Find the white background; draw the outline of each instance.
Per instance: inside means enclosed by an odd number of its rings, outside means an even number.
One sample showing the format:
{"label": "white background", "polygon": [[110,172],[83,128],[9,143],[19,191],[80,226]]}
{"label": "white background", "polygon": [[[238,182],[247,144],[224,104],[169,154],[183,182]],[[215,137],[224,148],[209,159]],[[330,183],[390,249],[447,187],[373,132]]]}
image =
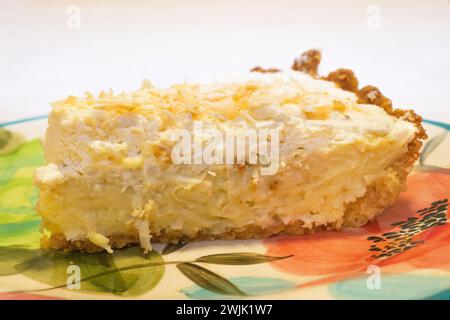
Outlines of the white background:
{"label": "white background", "polygon": [[[77,0],[11,1],[0,0],[0,122],[48,113],[51,102],[71,94],[81,95],[86,89],[93,92],[111,88],[117,91],[136,89],[144,77],[159,85],[165,86],[186,80],[210,78],[215,75],[246,70],[256,65],[270,67],[289,68],[294,57],[303,51],[313,47],[322,49],[323,57],[321,68],[323,74],[339,67],[354,69],[362,85],[369,84],[377,85],[399,107],[413,108],[429,119],[450,122],[450,0],[324,1],[320,0],[298,1],[279,0],[275,1],[215,1],[211,0],[193,1],[170,0],[146,1]],[[71,4],[80,8],[80,29],[73,29]]]}

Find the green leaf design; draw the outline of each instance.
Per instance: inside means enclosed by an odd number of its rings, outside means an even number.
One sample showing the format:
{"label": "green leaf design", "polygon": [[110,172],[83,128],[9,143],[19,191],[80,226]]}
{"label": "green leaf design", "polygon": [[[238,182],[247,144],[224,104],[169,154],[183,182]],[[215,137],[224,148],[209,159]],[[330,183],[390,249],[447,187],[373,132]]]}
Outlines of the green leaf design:
{"label": "green leaf design", "polygon": [[8,143],[11,139],[12,138],[12,134],[10,131],[3,128],[0,128],[0,150],[2,150]]}
{"label": "green leaf design", "polygon": [[71,253],[65,253],[62,251],[55,251],[35,250],[31,258],[23,262],[16,265],[15,267],[17,271],[32,279],[54,286],[60,286],[66,284],[67,275],[66,271],[70,261],[73,261],[75,254]]}
{"label": "green leaf design", "polygon": [[14,132],[7,130],[3,128],[0,128],[0,155],[8,154],[14,152],[25,140],[24,135],[18,132]]}
{"label": "green leaf design", "polygon": [[[92,283],[108,292],[119,294],[126,296],[133,296],[140,295],[154,288],[162,278],[165,270],[164,262],[161,256],[155,251],[144,254],[142,248],[138,247],[132,247],[122,250],[115,250],[113,255],[107,253],[103,253],[103,260],[105,264],[106,271],[115,268],[122,271],[113,274],[113,278],[109,275],[99,277],[91,280]],[[92,272],[94,275],[96,272]]]}
{"label": "green leaf design", "polygon": [[0,221],[9,223],[12,222],[16,222],[28,220],[33,216],[37,217],[34,208],[37,198],[38,192],[37,188],[34,187],[30,178],[15,178],[3,184],[0,188],[0,214],[2,217]]}
{"label": "green leaf design", "polygon": [[288,258],[294,255],[278,257],[267,256],[255,253],[247,252],[243,252],[241,253],[232,253],[216,254],[204,256],[196,259],[197,262],[202,262],[215,264],[230,265],[247,265],[264,263],[279,260]]}
{"label": "green leaf design", "polygon": [[0,171],[2,174],[0,178],[0,186],[12,179],[15,176],[29,178],[32,182],[34,168],[35,168],[44,164],[43,150],[40,142],[37,138],[24,143],[15,151],[6,155],[0,155]]}
{"label": "green leaf design", "polygon": [[425,145],[422,151],[419,160],[419,164],[423,166],[428,156],[445,140],[447,134],[447,130],[444,130],[443,132],[428,141]]}
{"label": "green leaf design", "polygon": [[174,252],[179,250],[180,249],[184,247],[189,243],[186,242],[181,242],[177,244],[170,244],[170,243],[166,245],[164,249],[163,249],[161,254],[164,255],[166,255]]}
{"label": "green leaf design", "polygon": [[16,269],[28,277],[51,286],[48,290],[56,288],[65,288],[68,276],[67,270],[70,265],[75,265],[79,267],[81,272],[81,290],[96,292],[106,292],[126,296],[133,296],[142,294],[154,288],[160,281],[164,273],[164,262],[156,250],[144,255],[141,248],[133,247],[124,249],[115,251],[112,255],[105,252],[93,254],[88,254],[80,252],[69,252],[36,250],[35,255],[30,259],[20,264],[16,265]]}
{"label": "green leaf design", "polygon": [[[24,246],[29,247],[36,250],[39,246],[39,240],[42,234],[39,232],[40,220],[39,218],[33,219],[30,218],[30,221],[24,221],[13,223],[2,223],[0,219],[0,242],[2,246]],[[0,218],[3,216],[0,213]]]}
{"label": "green leaf design", "polygon": [[19,273],[15,266],[29,259],[34,255],[34,250],[29,249],[25,247],[17,246],[2,246],[0,249],[0,276],[6,276],[13,275]]}
{"label": "green leaf design", "polygon": [[[82,279],[90,279],[81,283],[81,288],[85,290],[108,292],[119,295],[123,294],[136,283],[136,278],[133,274],[129,275],[123,274],[118,271],[115,262],[115,257],[107,252],[102,252],[91,255],[87,254],[75,254],[75,260],[69,262],[80,267],[81,275]],[[110,272],[116,270],[118,272]]]}
{"label": "green leaf design", "polygon": [[[30,241],[38,242],[37,232],[33,232],[33,236],[29,237],[31,224],[36,225],[40,219],[34,209],[38,194],[37,189],[33,185],[33,173],[36,168],[44,163],[43,151],[39,140],[35,139],[24,143],[12,152],[0,156],[0,240],[3,246],[14,244],[30,243]],[[21,229],[26,237],[21,238]],[[24,229],[19,227],[24,224]],[[10,231],[14,229],[14,234]],[[37,231],[37,228],[33,230]]]}
{"label": "green leaf design", "polygon": [[196,284],[201,287],[212,292],[220,294],[229,295],[246,295],[238,287],[228,280],[213,272],[203,267],[196,265],[192,263],[181,263],[177,264],[177,268],[188,278]]}

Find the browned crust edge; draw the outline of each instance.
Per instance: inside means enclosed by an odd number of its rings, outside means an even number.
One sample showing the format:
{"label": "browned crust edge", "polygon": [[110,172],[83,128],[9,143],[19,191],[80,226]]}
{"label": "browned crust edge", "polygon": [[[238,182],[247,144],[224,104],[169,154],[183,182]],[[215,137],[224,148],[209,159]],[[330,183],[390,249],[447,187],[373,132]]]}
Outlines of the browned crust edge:
{"label": "browned crust edge", "polygon": [[[303,228],[303,221],[297,221],[289,225],[285,225],[280,221],[269,228],[263,228],[257,225],[248,225],[244,228],[239,228],[231,229],[225,233],[218,235],[201,232],[192,237],[188,236],[177,230],[167,230],[158,235],[152,234],[152,242],[163,243],[180,243],[196,241],[217,240],[240,240],[261,239],[279,235],[299,235],[310,234],[322,230],[336,230],[340,228],[337,224],[325,226],[323,225],[311,228]],[[90,253],[102,251],[105,249],[99,247],[88,240],[67,240],[63,234],[53,234],[49,238],[41,237],[41,249],[63,249],[69,251],[84,251]],[[127,235],[113,235],[108,237],[110,247],[117,249],[140,244],[138,237]]]}
{"label": "browned crust edge", "polygon": [[[427,135],[422,125],[422,118],[412,110],[393,109],[389,99],[383,96],[377,87],[367,86],[359,90],[353,87],[351,91],[355,92],[358,96],[360,103],[372,102],[381,107],[390,115],[414,124],[417,129],[414,139],[410,142],[406,153],[387,169],[387,174],[370,185],[364,196],[347,205],[342,219],[332,224],[308,227],[303,227],[303,222],[299,220],[286,226],[282,221],[278,221],[269,228],[263,228],[255,224],[245,226],[245,228],[233,228],[222,234],[217,235],[200,232],[193,236],[188,236],[177,230],[166,230],[160,234],[152,235],[152,242],[173,243],[220,239],[224,240],[249,239],[260,239],[280,235],[303,235],[325,230],[338,230],[344,227],[359,227],[372,220],[387,207],[394,203],[406,183],[406,179],[419,155],[420,148]],[[43,236],[41,240],[41,249],[56,249],[73,250],[89,252],[96,252],[105,250],[86,240],[78,240],[72,241],[66,240],[64,234],[53,234],[49,237]],[[139,238],[127,235],[113,235],[109,237],[111,248],[120,248],[139,244]],[[373,99],[375,91],[378,99]],[[334,76],[339,77],[335,72]]]}

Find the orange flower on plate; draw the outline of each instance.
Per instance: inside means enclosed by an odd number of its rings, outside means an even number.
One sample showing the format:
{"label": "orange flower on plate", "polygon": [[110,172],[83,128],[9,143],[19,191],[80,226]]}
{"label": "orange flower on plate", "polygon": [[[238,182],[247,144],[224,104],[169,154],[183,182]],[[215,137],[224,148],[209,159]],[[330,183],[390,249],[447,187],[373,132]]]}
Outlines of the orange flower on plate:
{"label": "orange flower on plate", "polygon": [[290,273],[300,275],[317,275],[328,276],[312,283],[319,284],[341,280],[365,272],[369,265],[377,265],[391,272],[408,270],[414,268],[430,268],[450,270],[450,227],[448,213],[448,198],[450,182],[450,169],[439,172],[416,172],[409,177],[407,184],[407,191],[401,194],[397,202],[371,223],[363,227],[345,229],[339,232],[323,232],[311,235],[295,237],[278,237],[264,241],[269,256],[278,256],[295,255],[291,258],[272,262],[277,268]]}

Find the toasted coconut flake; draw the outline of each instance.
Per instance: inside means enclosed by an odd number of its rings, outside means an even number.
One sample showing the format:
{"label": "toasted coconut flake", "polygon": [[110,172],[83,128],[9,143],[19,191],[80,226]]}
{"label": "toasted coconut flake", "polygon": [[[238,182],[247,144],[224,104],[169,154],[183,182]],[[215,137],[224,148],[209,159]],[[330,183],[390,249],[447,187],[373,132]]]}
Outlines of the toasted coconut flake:
{"label": "toasted coconut flake", "polygon": [[315,49],[311,49],[303,53],[297,58],[295,59],[293,64],[291,68],[292,68],[292,70],[304,72],[309,74],[313,76],[317,76],[318,72],[318,68],[321,60],[321,53],[319,50]]}
{"label": "toasted coconut flake", "polygon": [[324,77],[324,79],[330,81],[334,82],[337,86],[344,90],[352,92],[357,92],[358,88],[358,81],[355,75],[352,70],[348,69],[337,69],[337,70],[329,73],[328,76]]}
{"label": "toasted coconut flake", "polygon": [[138,220],[134,223],[139,233],[139,240],[141,247],[145,250],[145,254],[146,253],[152,250],[151,241],[150,243],[151,237],[148,222],[143,220]]}
{"label": "toasted coconut flake", "polygon": [[271,73],[275,73],[280,72],[280,70],[276,68],[265,68],[258,66],[255,67],[250,70],[250,72]]}
{"label": "toasted coconut flake", "polygon": [[388,113],[392,111],[392,103],[390,99],[383,95],[379,89],[377,87],[368,85],[360,89],[357,93],[358,99],[358,103],[367,104],[373,104],[383,108]]}

